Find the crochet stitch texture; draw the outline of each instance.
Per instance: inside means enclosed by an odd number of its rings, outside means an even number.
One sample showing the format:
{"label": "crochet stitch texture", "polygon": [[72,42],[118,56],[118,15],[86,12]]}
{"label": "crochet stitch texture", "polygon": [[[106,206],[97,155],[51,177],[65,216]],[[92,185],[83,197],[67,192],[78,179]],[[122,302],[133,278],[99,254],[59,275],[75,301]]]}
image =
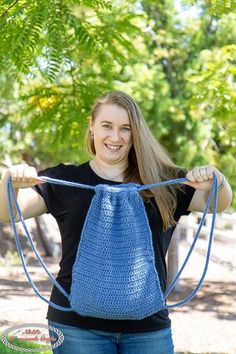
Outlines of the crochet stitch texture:
{"label": "crochet stitch texture", "polygon": [[[213,182],[202,218],[192,244],[182,265],[173,279],[163,293],[160,284],[155,264],[151,233],[143,201],[138,192],[145,189],[186,182],[187,178],[182,178],[145,185],[131,183],[111,186],[104,184],[93,186],[41,176],[39,179],[43,182],[95,190],[95,194],[90,205],[85,221],[72,272],[72,282],[70,295],[65,291],[49,271],[39,254],[28,231],[14,192],[11,177],[8,178],[7,193],[9,210],[17,249],[20,256],[25,273],[35,293],[44,301],[56,309],[67,312],[74,311],[81,315],[109,319],[142,319],[161,310],[182,306],[192,299],[200,288],[204,280],[208,267],[213,239],[218,197],[217,178],[213,174]],[[165,301],[180,276],[190,257],[199,236],[213,197],[214,194],[212,220],[204,269],[199,281],[194,290],[182,300],[174,304],[166,305]],[[32,280],[28,270],[15,223],[12,201],[15,205],[27,237],[36,257],[53,283],[70,302],[70,307],[64,307],[54,303],[43,296]]]}
{"label": "crochet stitch texture", "polygon": [[72,307],[79,313],[86,316],[115,319],[140,319],[150,315],[164,306],[164,300],[155,264],[151,233],[144,205],[141,198],[138,194],[136,188],[124,188],[125,185],[117,187],[111,187],[99,185],[95,188],[96,194],[92,201],[83,229],[75,263],[73,267],[70,302]]}

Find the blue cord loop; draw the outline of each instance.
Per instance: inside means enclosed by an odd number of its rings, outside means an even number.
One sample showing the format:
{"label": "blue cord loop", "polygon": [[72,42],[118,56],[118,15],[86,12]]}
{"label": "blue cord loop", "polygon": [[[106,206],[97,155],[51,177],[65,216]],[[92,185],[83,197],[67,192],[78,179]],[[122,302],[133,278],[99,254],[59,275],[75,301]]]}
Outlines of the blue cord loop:
{"label": "blue cord loop", "polygon": [[[53,303],[45,298],[40,292],[34,283],[28,271],[25,259],[22,248],[20,242],[18,233],[16,228],[16,224],[14,218],[14,214],[12,205],[11,196],[12,195],[15,206],[21,222],[26,233],[27,239],[28,239],[32,249],[36,256],[36,257],[48,275],[52,282],[61,292],[65,297],[69,298],[69,296],[56,280],[47,268],[44,262],[40,256],[35,246],[34,246],[32,238],[28,231],[22,214],[17,201],[12,184],[12,180],[9,176],[7,187],[8,193],[7,195],[8,199],[8,203],[11,221],[14,233],[14,236],[17,249],[22,262],[23,268],[30,284],[33,289],[38,296],[44,301],[50,305],[57,309],[62,310],[62,307]],[[63,308],[63,311],[72,311],[72,308]]]}
{"label": "blue cord loop", "polygon": [[[75,311],[70,307],[63,307],[52,302],[45,298],[40,292],[34,283],[28,271],[26,263],[15,224],[12,200],[16,207],[17,212],[21,221],[28,240],[33,251],[36,257],[48,275],[52,282],[65,297],[70,301],[70,295],[63,289],[50,272],[38,252],[28,231],[21,211],[16,198],[12,184],[12,180],[10,176],[8,179],[7,188],[8,206],[17,249],[20,256],[25,273],[31,286],[37,295],[44,301],[56,309],[64,311]],[[171,305],[166,305],[162,308],[165,309],[182,306],[191,300],[195,295],[202,285],[206,274],[210,258],[211,249],[213,240],[218,198],[218,183],[216,175],[213,173],[213,180],[211,190],[208,197],[205,210],[192,244],[186,257],[182,265],[176,275],[167,288],[163,295],[165,300],[168,296],[182,273],[191,255],[195,245],[198,239],[204,222],[212,200],[214,195],[213,212],[212,220],[205,265],[200,279],[194,290],[183,300]],[[165,185],[170,185],[187,182],[188,178],[181,178],[145,185],[141,185],[133,183],[112,185],[101,184],[96,186],[92,186],[84,184],[51,178],[43,176],[36,178],[42,182],[79,188],[91,189],[97,191],[104,188],[111,192],[115,193],[129,190],[132,191],[136,190],[137,191],[153,188]]]}

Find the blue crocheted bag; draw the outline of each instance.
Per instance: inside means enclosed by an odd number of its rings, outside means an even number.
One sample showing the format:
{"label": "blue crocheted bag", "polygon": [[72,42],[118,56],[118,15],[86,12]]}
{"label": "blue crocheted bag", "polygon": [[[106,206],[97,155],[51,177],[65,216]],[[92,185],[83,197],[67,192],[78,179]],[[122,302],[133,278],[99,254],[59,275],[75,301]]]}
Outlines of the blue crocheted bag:
{"label": "blue crocheted bag", "polygon": [[[216,213],[217,197],[217,179],[214,174],[212,187],[202,219],[190,250],[182,266],[173,280],[163,294],[156,268],[151,232],[143,201],[138,192],[145,189],[185,182],[187,178],[183,178],[142,186],[134,183],[114,185],[114,186],[103,184],[92,186],[44,177],[39,177],[41,181],[75,187],[94,189],[95,193],[88,211],[83,228],[72,273],[72,282],[70,295],[65,291],[50,273],[37,251],[27,230],[23,217],[16,200],[10,177],[8,181],[8,202],[17,248],[20,255],[25,272],[31,285],[39,297],[55,308],[64,311],[74,311],[83,316],[88,316],[109,319],[124,320],[122,319],[139,320],[167,308],[183,305],[193,297],[200,288],[205,276],[209,260]],[[172,305],[166,305],[166,299],[186,265],[199,235],[214,193],[214,209],[205,266],[201,279],[193,292],[182,301]],[[33,282],[27,269],[15,224],[11,200],[11,194],[27,236],[36,256],[55,286],[68,298],[71,307],[66,308],[53,303],[42,296]]]}

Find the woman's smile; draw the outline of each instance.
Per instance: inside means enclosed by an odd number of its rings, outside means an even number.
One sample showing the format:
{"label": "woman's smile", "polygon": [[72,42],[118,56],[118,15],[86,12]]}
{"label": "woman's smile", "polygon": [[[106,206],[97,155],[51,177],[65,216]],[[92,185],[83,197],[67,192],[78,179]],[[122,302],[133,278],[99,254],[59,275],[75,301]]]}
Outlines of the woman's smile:
{"label": "woman's smile", "polygon": [[132,145],[132,136],[130,123],[128,115],[125,109],[116,105],[104,104],[100,109],[96,117],[95,121],[91,123],[90,130],[93,134],[94,144],[96,152],[96,158],[104,162],[108,163],[116,161],[121,161],[125,164],[127,164],[129,151]]}
{"label": "woman's smile", "polygon": [[121,145],[117,145],[105,144],[106,148],[110,151],[113,152],[117,152],[122,146]]}

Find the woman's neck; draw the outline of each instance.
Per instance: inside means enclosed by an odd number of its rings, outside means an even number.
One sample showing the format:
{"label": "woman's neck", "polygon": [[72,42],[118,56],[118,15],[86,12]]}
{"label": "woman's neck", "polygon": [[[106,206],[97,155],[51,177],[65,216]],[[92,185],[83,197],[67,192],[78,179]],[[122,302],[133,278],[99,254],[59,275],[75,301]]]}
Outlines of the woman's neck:
{"label": "woman's neck", "polygon": [[91,167],[92,167],[99,176],[108,180],[113,180],[118,182],[122,182],[124,179],[124,172],[128,166],[128,161],[121,162],[117,163],[107,163],[102,160],[101,160],[95,156],[90,162]]}

